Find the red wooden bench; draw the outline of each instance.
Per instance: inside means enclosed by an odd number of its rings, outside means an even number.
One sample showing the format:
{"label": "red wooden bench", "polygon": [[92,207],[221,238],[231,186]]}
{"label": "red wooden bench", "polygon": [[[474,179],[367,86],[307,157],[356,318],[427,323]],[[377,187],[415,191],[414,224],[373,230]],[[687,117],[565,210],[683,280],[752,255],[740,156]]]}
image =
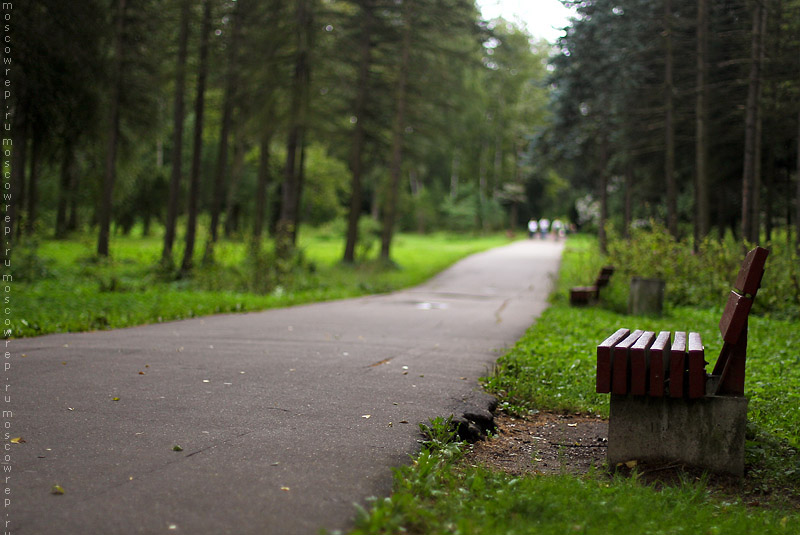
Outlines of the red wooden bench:
{"label": "red wooden bench", "polygon": [[615,270],[613,266],[606,266],[601,269],[593,286],[586,286],[574,287],[570,289],[570,305],[585,305],[599,298],[599,291],[609,284],[610,278]]}
{"label": "red wooden bench", "polygon": [[720,322],[720,329],[724,343],[712,373],[707,375],[704,349],[700,334],[693,332],[658,333],[621,328],[597,346],[597,363],[596,392],[601,393],[698,398],[708,395],[724,395],[743,396],[744,387],[747,335],[747,319],[762,278],[769,250],[757,247],[748,253],[738,275]]}
{"label": "red wooden bench", "polygon": [[677,462],[701,466],[716,471],[741,475],[744,470],[744,453],[747,400],[744,395],[748,316],[763,276],[768,250],[757,246],[747,254],[734,284],[719,324],[723,345],[712,372],[707,374],[703,342],[697,332],[656,332],[621,328],[597,346],[596,393],[611,393],[611,407],[609,425],[608,459],[611,464],[633,460]]}

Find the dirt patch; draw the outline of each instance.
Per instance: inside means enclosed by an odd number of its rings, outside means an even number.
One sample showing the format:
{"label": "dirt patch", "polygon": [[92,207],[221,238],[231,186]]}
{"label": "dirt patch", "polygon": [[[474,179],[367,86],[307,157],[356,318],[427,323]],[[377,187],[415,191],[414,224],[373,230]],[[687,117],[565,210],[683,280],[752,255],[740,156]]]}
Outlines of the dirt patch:
{"label": "dirt patch", "polygon": [[549,412],[541,412],[523,417],[512,417],[500,412],[495,417],[496,437],[475,443],[467,461],[481,464],[516,475],[532,473],[550,474],[564,472],[576,474],[586,473],[594,466],[600,466],[605,463],[608,431],[608,423],[600,418],[582,415],[560,414]]}
{"label": "dirt patch", "polygon": [[[492,438],[476,442],[464,460],[470,464],[478,464],[514,475],[567,473],[577,475],[586,474],[593,467],[600,468],[605,477],[611,476],[605,461],[608,439],[608,421],[600,418],[585,415],[543,412],[516,418],[500,412],[495,415],[496,432]],[[765,470],[759,466],[748,466],[748,474],[743,478],[710,474],[704,474],[702,470],[677,463],[652,464],[636,462],[615,467],[613,471],[624,476],[634,477],[656,488],[682,485],[694,481],[704,481],[708,490],[722,499],[741,501],[749,506],[775,506],[800,511],[800,494],[796,490],[796,485],[786,484],[755,475]]]}

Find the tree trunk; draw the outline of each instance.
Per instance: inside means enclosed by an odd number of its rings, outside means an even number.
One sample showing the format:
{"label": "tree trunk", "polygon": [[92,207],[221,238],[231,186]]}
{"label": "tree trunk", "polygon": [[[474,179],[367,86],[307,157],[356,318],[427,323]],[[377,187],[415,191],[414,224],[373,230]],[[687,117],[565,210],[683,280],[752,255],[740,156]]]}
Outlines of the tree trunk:
{"label": "tree trunk", "polygon": [[626,166],[625,175],[624,209],[623,235],[625,239],[630,239],[631,235],[633,192],[635,182],[633,174],[633,168],[632,163],[629,162]]}
{"label": "tree trunk", "polygon": [[800,110],[798,113],[798,125],[797,148],[797,152],[796,173],[797,183],[795,199],[795,244],[798,255],[800,255]]}
{"label": "tree trunk", "polygon": [[365,134],[364,128],[367,94],[369,86],[369,71],[371,63],[372,45],[372,30],[373,18],[371,2],[365,1],[362,6],[365,18],[362,29],[360,46],[361,50],[358,79],[354,109],[354,113],[356,120],[353,132],[351,160],[351,194],[346,241],[343,261],[352,264],[355,260],[355,250],[358,239],[358,224],[361,212],[362,194],[363,147]]}
{"label": "tree trunk", "polygon": [[190,175],[187,228],[185,242],[184,256],[181,265],[181,272],[186,275],[193,268],[193,256],[196,234],[197,219],[202,153],[202,139],[204,115],[204,99],[206,82],[208,71],[208,53],[212,19],[211,0],[203,0],[203,17],[200,46],[197,85],[194,111],[195,119],[192,160],[191,165]]}
{"label": "tree trunk", "polygon": [[751,243],[758,243],[760,239],[762,205],[761,201],[762,179],[762,160],[763,116],[762,99],[764,83],[765,48],[766,28],[768,9],[766,5],[762,5],[759,31],[761,43],[759,53],[759,82],[756,97],[757,108],[754,147],[754,162],[752,206],[752,233],[750,239]]}
{"label": "tree trunk", "polygon": [[109,237],[111,216],[113,201],[113,190],[116,177],[116,163],[120,123],[120,113],[123,78],[123,55],[125,22],[126,0],[117,0],[115,28],[115,37],[112,93],[110,103],[110,115],[101,203],[99,213],[99,232],[97,248],[97,255],[106,258],[109,254]]}
{"label": "tree trunk", "polygon": [[7,237],[9,242],[15,238],[18,234],[20,226],[22,207],[24,203],[24,193],[26,178],[28,135],[28,122],[26,118],[26,111],[24,105],[20,105],[14,114],[13,129],[13,148],[11,164],[11,187],[12,195],[9,205],[9,214],[10,223],[8,227],[9,233]]}
{"label": "tree trunk", "polygon": [[228,155],[228,140],[230,132],[235,98],[238,69],[238,63],[237,58],[241,28],[243,24],[243,1],[237,2],[234,14],[233,27],[228,52],[228,60],[225,85],[225,91],[217,159],[214,177],[214,186],[211,210],[210,232],[205,251],[203,262],[213,262],[213,248],[218,239],[218,233],[219,221],[225,195],[225,183]]}
{"label": "tree trunk", "polygon": [[[70,171],[70,190],[71,194],[69,198],[68,215],[66,225],[66,229],[68,232],[77,231],[79,223],[78,217],[79,205],[79,197],[80,173],[76,172],[76,168],[72,167]],[[73,167],[75,165],[73,159]]]}
{"label": "tree trunk", "polygon": [[673,47],[672,36],[672,0],[665,0],[664,7],[665,49],[665,162],[664,168],[667,193],[667,225],[670,233],[673,237],[678,238],[677,191],[677,186],[675,174],[675,137],[674,114]]}
{"label": "tree trunk", "polygon": [[386,262],[390,262],[390,251],[397,210],[404,140],[407,99],[407,87],[410,65],[410,57],[412,22],[410,18],[413,13],[414,6],[408,0],[403,3],[404,15],[404,24],[400,67],[397,85],[396,102],[396,108],[393,126],[392,141],[392,157],[390,171],[390,182],[386,193],[384,217],[382,232],[380,259]]}
{"label": "tree trunk", "polygon": [[487,198],[487,193],[488,183],[487,176],[488,172],[485,154],[488,152],[488,144],[484,136],[481,141],[481,145],[478,156],[479,160],[478,181],[477,201],[476,220],[475,224],[477,229],[488,230],[488,222],[484,212]]}
{"label": "tree trunk", "polygon": [[697,35],[696,118],[695,147],[696,151],[695,158],[696,175],[695,180],[695,251],[703,239],[708,235],[710,228],[709,190],[707,165],[708,159],[708,137],[707,133],[708,119],[708,43],[709,22],[708,0],[698,0]]}
{"label": "tree trunk", "polygon": [[459,187],[459,168],[460,162],[459,155],[458,151],[454,152],[451,166],[450,187],[450,196],[453,200],[457,199]]}
{"label": "tree trunk", "polygon": [[298,0],[296,12],[296,44],[295,67],[289,117],[289,128],[287,138],[287,154],[282,193],[281,215],[277,226],[276,239],[276,253],[279,258],[288,258],[294,248],[298,221],[298,211],[302,190],[302,176],[304,132],[307,126],[308,94],[310,82],[309,60],[312,16],[311,0]]}
{"label": "tree trunk", "polygon": [[229,185],[226,197],[225,214],[226,214],[224,230],[226,238],[231,238],[237,227],[236,214],[238,210],[237,202],[236,198],[244,169],[244,160],[247,149],[245,144],[244,135],[240,127],[235,135],[234,148],[233,163],[230,175]]}
{"label": "tree trunk", "polygon": [[182,176],[182,158],[184,115],[185,74],[186,68],[191,0],[183,0],[181,6],[181,13],[177,62],[176,69],[173,126],[174,134],[173,139],[172,162],[171,176],[167,209],[165,234],[162,255],[162,261],[172,264],[172,251],[176,233],[176,222],[179,209],[179,202],[180,184]]}
{"label": "tree trunk", "polygon": [[[494,192],[500,190],[502,187],[503,182],[502,177],[503,160],[502,143],[502,127],[501,120],[498,116],[497,133],[496,131],[493,164],[493,183],[491,186],[490,191]],[[498,106],[502,109],[504,103],[500,102]]]}
{"label": "tree trunk", "polygon": [[608,129],[604,128],[603,137],[601,141],[600,152],[599,186],[600,208],[600,218],[598,232],[598,238],[600,250],[603,254],[607,254],[607,242],[606,225],[608,218],[608,171],[609,149]]}
{"label": "tree trunk", "polygon": [[264,225],[266,218],[267,194],[267,190],[270,179],[270,146],[273,132],[271,128],[267,128],[263,131],[260,147],[260,155],[258,171],[253,236],[253,242],[259,243],[263,233]]}
{"label": "tree trunk", "polygon": [[762,77],[761,69],[762,25],[762,18],[766,16],[766,11],[761,2],[756,2],[753,16],[751,62],[746,110],[744,158],[742,188],[742,219],[741,223],[742,239],[752,242],[757,241],[758,224],[753,220],[754,208],[754,195],[757,167],[756,162],[757,152],[756,147],[759,142],[757,135],[760,108],[758,99]]}
{"label": "tree trunk", "polygon": [[62,158],[60,173],[59,192],[58,196],[55,229],[55,239],[64,239],[67,234],[67,212],[71,196],[75,193],[70,189],[72,180],[73,149],[70,143],[66,141],[63,147],[64,152]]}
{"label": "tree trunk", "polygon": [[29,172],[27,194],[27,218],[25,228],[25,235],[32,236],[34,232],[37,214],[36,212],[38,200],[38,189],[39,169],[41,146],[42,141],[41,134],[34,129],[32,138],[31,153]]}

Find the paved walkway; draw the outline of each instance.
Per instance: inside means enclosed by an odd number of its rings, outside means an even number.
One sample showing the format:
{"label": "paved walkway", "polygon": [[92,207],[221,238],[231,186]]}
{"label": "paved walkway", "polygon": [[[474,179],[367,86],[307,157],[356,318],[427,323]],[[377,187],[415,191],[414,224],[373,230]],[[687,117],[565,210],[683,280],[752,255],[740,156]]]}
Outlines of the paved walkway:
{"label": "paved walkway", "polygon": [[[355,514],[354,502],[364,504],[367,497],[390,494],[393,467],[405,463],[418,448],[418,422],[462,411],[477,394],[477,379],[486,373],[502,349],[514,343],[545,307],[551,278],[560,260],[561,244],[524,240],[464,260],[423,286],[392,294],[239,315],[226,315],[111,331],[48,336],[12,342],[17,352],[23,354],[11,372],[14,435],[26,439],[12,450],[11,503],[5,510],[13,534],[126,534],[130,533],[243,534],[316,534],[321,529],[347,529]],[[53,484],[60,484],[66,494],[51,495]]]}

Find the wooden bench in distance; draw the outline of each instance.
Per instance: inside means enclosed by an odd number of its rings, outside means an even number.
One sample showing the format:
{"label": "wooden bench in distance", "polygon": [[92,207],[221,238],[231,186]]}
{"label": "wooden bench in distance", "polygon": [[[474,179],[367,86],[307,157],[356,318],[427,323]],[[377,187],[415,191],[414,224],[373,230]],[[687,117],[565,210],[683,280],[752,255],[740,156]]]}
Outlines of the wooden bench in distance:
{"label": "wooden bench in distance", "polygon": [[614,273],[615,269],[612,265],[601,268],[594,285],[590,286],[586,286],[574,287],[570,289],[570,305],[586,305],[598,299],[600,290],[609,284],[611,275]]}
{"label": "wooden bench in distance", "polygon": [[667,331],[656,333],[621,328],[597,346],[597,366],[596,389],[597,393],[611,393],[608,460],[611,465],[631,460],[650,461],[676,461],[708,468],[715,471],[742,475],[744,467],[744,436],[747,401],[744,397],[744,387],[748,316],[763,276],[768,250],[758,246],[746,255],[720,321],[723,346],[711,375],[707,373],[703,344],[699,333],[678,331],[673,334]]}

